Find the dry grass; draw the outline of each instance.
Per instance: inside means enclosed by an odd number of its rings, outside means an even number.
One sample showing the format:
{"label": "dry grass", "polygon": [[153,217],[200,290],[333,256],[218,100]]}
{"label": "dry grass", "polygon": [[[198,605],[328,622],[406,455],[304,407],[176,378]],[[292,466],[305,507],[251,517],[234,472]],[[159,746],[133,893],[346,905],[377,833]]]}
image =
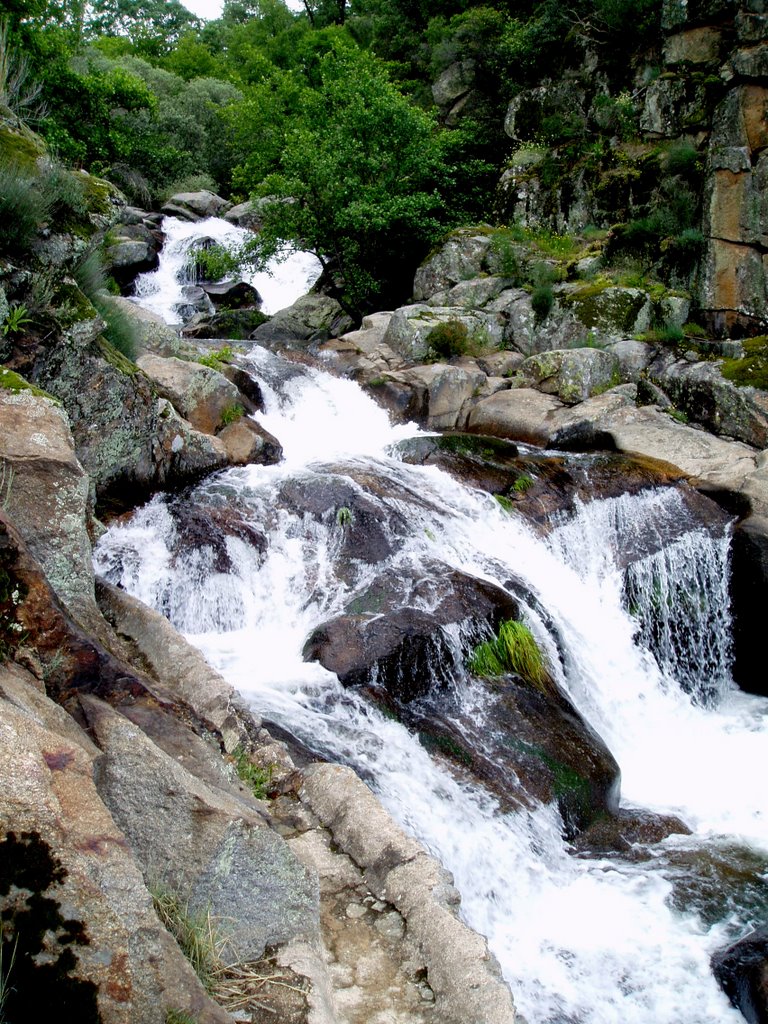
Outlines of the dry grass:
{"label": "dry grass", "polygon": [[229,1012],[242,1011],[253,1014],[253,1020],[263,1020],[265,1012],[286,1023],[302,1020],[306,1004],[306,989],[304,981],[287,968],[279,968],[274,957],[267,956],[257,961],[245,962],[229,962],[226,956],[228,942],[220,924],[207,909],[203,911],[190,911],[187,901],[176,891],[157,885],[152,888],[153,902],[160,921],[174,937],[212,999]]}

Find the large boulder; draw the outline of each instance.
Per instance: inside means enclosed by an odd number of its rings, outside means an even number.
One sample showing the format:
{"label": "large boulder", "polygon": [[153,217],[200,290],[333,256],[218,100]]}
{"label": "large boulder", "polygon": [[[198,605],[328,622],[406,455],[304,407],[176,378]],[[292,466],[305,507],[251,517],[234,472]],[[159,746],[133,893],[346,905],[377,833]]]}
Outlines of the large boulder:
{"label": "large boulder", "polygon": [[717,363],[703,362],[691,363],[684,359],[659,357],[649,368],[649,375],[669,396],[677,408],[685,413],[690,420],[701,424],[714,434],[727,436],[760,449],[768,447],[768,394],[755,388],[738,386],[722,377]]}
{"label": "large boulder", "polygon": [[414,281],[414,298],[418,301],[425,301],[437,292],[444,291],[465,280],[476,277],[480,274],[489,249],[491,239],[488,232],[466,229],[453,233],[437,252],[430,256],[417,270]]}
{"label": "large boulder", "polygon": [[42,1020],[63,1012],[73,1020],[99,1020],[106,1024],[165,1024],[170,1011],[183,1012],[206,1024],[226,1024],[230,1016],[211,1001],[173,938],[164,930],[154,912],[151,899],[125,838],[100,798],[93,781],[99,751],[67,715],[40,692],[34,679],[16,667],[1,665],[0,670],[0,769],[5,780],[0,797],[0,904],[3,920],[4,1012],[13,1020]]}
{"label": "large boulder", "polygon": [[167,215],[174,216],[191,221],[196,221],[210,217],[223,216],[233,205],[209,190],[201,190],[196,192],[187,192],[174,194],[162,207],[162,212]]}
{"label": "large boulder", "polygon": [[257,308],[262,305],[262,299],[255,287],[244,281],[223,281],[214,283],[203,283],[202,288],[215,306],[223,306],[228,309]]}
{"label": "large boulder", "polygon": [[[479,369],[471,369],[439,363],[413,367],[392,373],[387,373],[383,382],[390,387],[399,385],[411,391],[413,396],[409,406],[412,417],[429,430],[455,429],[464,425],[466,407],[486,382],[486,375]],[[381,392],[380,386],[374,391]]]}
{"label": "large boulder", "polygon": [[[269,317],[254,307],[245,309],[226,309],[209,312],[203,311],[195,313],[185,324],[180,334],[185,338],[237,340],[242,341],[251,338],[257,328],[268,322]],[[176,354],[170,352],[160,354]]]}
{"label": "large boulder", "polygon": [[271,465],[282,460],[282,447],[277,439],[251,418],[243,417],[219,430],[218,439],[224,444],[229,464],[239,466],[252,464]]}
{"label": "large boulder", "polygon": [[163,357],[148,353],[139,357],[138,366],[154,383],[161,396],[169,400],[175,408],[196,430],[212,434],[232,420],[228,417],[243,414],[245,398],[239,391],[222,373],[200,363],[182,360],[174,357]]}
{"label": "large boulder", "polygon": [[470,432],[523,441],[546,446],[553,432],[552,415],[564,407],[559,399],[529,388],[516,388],[499,392],[481,400],[470,410],[467,427]]}
{"label": "large boulder", "polygon": [[392,903],[406,921],[408,936],[415,942],[423,958],[435,1003],[435,1015],[446,1024],[467,1024],[470,1020],[487,1024],[514,1024],[516,1016],[509,988],[503,982],[499,968],[484,939],[458,919],[458,895],[447,872],[416,841],[395,824],[363,782],[348,768],[339,765],[317,764],[304,771],[300,795],[323,825],[330,830],[334,843],[346,851],[363,870],[366,882],[377,896]]}
{"label": "large boulder", "polygon": [[[154,464],[152,477],[146,483],[150,490],[158,488],[175,489],[191,483],[229,464],[227,448],[221,439],[210,434],[193,429],[187,420],[180,416],[172,404],[167,399],[159,399],[157,405],[157,424],[152,450]],[[110,495],[117,500],[124,495],[116,489]],[[136,492],[129,504],[135,505]]]}
{"label": "large boulder", "polygon": [[277,312],[269,321],[256,328],[250,336],[253,340],[266,347],[296,347],[303,348],[313,343],[319,343],[348,332],[354,325],[351,319],[336,300],[328,296],[317,294],[309,294],[300,298],[290,306]]}
{"label": "large boulder", "polygon": [[126,292],[139,274],[156,269],[158,262],[158,256],[162,243],[162,234],[156,229],[152,229],[142,222],[129,224],[121,223],[113,228],[109,235],[108,243],[105,247],[105,269]]}
{"label": "large boulder", "polygon": [[462,324],[466,329],[469,341],[480,347],[491,349],[503,347],[504,327],[503,319],[495,313],[458,307],[437,307],[424,304],[416,304],[402,307],[394,311],[384,336],[384,343],[404,358],[413,362],[421,362],[434,354],[430,348],[429,334],[442,324]]}
{"label": "large boulder", "polygon": [[1,385],[11,375],[4,371],[0,373],[0,507],[16,522],[34,557],[39,560],[50,583],[62,601],[78,616],[90,621],[95,611],[93,592],[94,583],[88,527],[89,509],[89,481],[77,456],[66,414],[57,402],[26,386],[15,391]]}
{"label": "large boulder", "polygon": [[[438,436],[418,436],[398,443],[396,451],[403,461],[411,464],[436,466],[470,486],[494,494],[504,507],[546,530],[564,513],[572,513],[578,503],[636,493],[642,490],[679,483],[685,475],[673,467],[649,458],[613,453],[557,455],[551,452],[520,451],[513,442],[494,437],[461,433],[445,433]],[[651,537],[648,550],[656,550]]]}
{"label": "large boulder", "polygon": [[[423,577],[415,579],[389,572],[380,575],[372,585],[354,598],[346,613],[317,627],[305,643],[304,660],[319,661],[324,667],[336,673],[344,685],[361,685],[374,682],[397,700],[407,702],[424,696],[437,686],[448,685],[457,670],[455,648],[442,631],[442,627],[459,624],[478,635],[485,629],[497,627],[502,619],[517,617],[517,605],[512,597],[498,587],[455,570],[447,572],[443,566],[423,566]],[[426,597],[432,606],[429,611],[421,610]]]}
{"label": "large boulder", "polygon": [[581,348],[565,350],[553,350],[528,357],[517,370],[517,379],[526,384],[531,384],[543,393],[557,396],[564,403],[572,405],[610,389],[621,382],[618,358],[613,353],[593,348]]}
{"label": "large boulder", "polygon": [[165,356],[176,356],[181,354],[184,346],[177,332],[167,324],[160,315],[139,306],[134,302],[126,298],[114,297],[113,301],[117,304],[124,316],[129,319],[137,336],[138,350],[156,353]]}
{"label": "large boulder", "polygon": [[397,708],[398,718],[417,731],[424,746],[461,766],[500,798],[504,807],[530,806],[532,800],[558,804],[566,837],[572,838],[602,816],[619,810],[620,769],[607,747],[565,695],[551,682],[541,689],[512,675],[476,683],[483,688],[484,718],[480,726],[450,694],[430,694],[415,707]]}
{"label": "large boulder", "polygon": [[87,697],[82,703],[91,730],[104,754],[97,781],[99,792],[128,839],[146,880],[187,895],[191,910],[210,910],[227,940],[231,955],[238,960],[259,960],[267,945],[283,944],[293,939],[314,937],[318,915],[317,879],[310,876],[285,843],[267,824],[255,800],[198,778],[156,745],[141,729],[100,701]]}
{"label": "large boulder", "polygon": [[741,1012],[749,1024],[766,1024],[768,1020],[768,928],[759,928],[726,948],[715,953],[712,958],[712,970],[731,1001]]}

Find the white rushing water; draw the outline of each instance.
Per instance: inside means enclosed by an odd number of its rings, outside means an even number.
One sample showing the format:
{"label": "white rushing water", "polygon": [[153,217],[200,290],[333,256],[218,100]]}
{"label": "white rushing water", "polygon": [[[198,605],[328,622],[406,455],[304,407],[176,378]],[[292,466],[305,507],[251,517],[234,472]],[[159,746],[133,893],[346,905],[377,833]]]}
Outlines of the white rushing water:
{"label": "white rushing water", "polygon": [[[187,303],[183,288],[190,283],[184,272],[190,246],[204,238],[208,238],[228,249],[235,250],[250,236],[249,232],[220,218],[211,217],[194,223],[166,216],[162,223],[165,240],[157,269],[139,276],[136,281],[134,299],[140,305],[161,316],[170,324],[180,323],[178,309]],[[290,305],[308,290],[322,271],[319,262],[312,253],[293,251],[270,263],[265,271],[243,273],[242,279],[253,285],[262,297],[262,311],[270,315]]]}
{"label": "white rushing water", "polygon": [[[687,516],[678,492],[666,490],[583,505],[545,541],[485,494],[468,489],[434,467],[408,466],[390,455],[388,446],[416,430],[390,426],[385,414],[353,384],[304,367],[285,367],[277,357],[255,349],[251,365],[265,392],[267,412],[258,418],[284,444],[285,460],[277,466],[229,470],[200,487],[201,500],[215,507],[234,500],[239,514],[268,536],[263,554],[233,536],[226,541],[232,572],[216,571],[211,551],[176,551],[178,528],[168,501],[159,497],[107,532],[97,546],[97,570],[168,616],[263,714],[327,756],[352,765],[373,785],[391,812],[454,873],[466,921],[487,936],[528,1024],[706,1024],[742,1021],[710,974],[709,955],[750,921],[750,907],[732,902],[713,915],[701,901],[681,903],[674,885],[681,866],[703,855],[725,861],[741,848],[751,855],[768,851],[763,775],[768,753],[768,702],[736,691],[728,675],[727,536],[711,534]],[[405,728],[382,714],[317,664],[302,661],[302,647],[312,629],[341,610],[384,566],[358,562],[337,576],[343,532],[332,504],[318,518],[280,499],[291,488],[322,488],[332,477],[376,505],[383,529],[390,521],[388,565],[403,575],[434,562],[497,582],[521,580],[552,622],[564,654],[557,680],[607,743],[622,768],[622,797],[627,805],[678,814],[695,833],[659,843],[648,860],[576,857],[565,842],[554,807],[504,814],[493,797],[435,761]],[[643,556],[643,537],[673,524],[674,543]],[[529,621],[546,650],[555,649],[532,605]],[[627,575],[620,569],[618,553],[629,548],[637,555]],[[470,683],[464,682],[466,705],[482,715]]]}

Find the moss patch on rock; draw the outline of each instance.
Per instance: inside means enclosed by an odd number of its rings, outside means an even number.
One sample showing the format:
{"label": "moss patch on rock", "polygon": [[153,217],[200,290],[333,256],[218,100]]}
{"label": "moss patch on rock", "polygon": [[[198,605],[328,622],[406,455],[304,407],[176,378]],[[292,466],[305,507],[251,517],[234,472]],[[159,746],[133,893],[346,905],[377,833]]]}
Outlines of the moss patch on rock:
{"label": "moss patch on rock", "polygon": [[721,372],[723,377],[738,386],[743,387],[749,386],[768,391],[768,336],[759,336],[754,338],[748,339],[743,342],[744,356],[740,358],[725,359],[721,365]]}
{"label": "moss patch on rock", "polygon": [[61,404],[54,397],[44,390],[35,386],[27,381],[20,375],[4,367],[0,367],[0,388],[13,393],[28,392],[36,396],[46,398],[57,404]]}

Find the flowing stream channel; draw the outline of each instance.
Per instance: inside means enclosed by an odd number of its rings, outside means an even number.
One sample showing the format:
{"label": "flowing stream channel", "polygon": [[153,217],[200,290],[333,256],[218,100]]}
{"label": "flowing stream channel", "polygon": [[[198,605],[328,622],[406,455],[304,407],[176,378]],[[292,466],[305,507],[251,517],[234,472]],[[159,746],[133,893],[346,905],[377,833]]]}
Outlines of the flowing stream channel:
{"label": "flowing stream channel", "polygon": [[[466,921],[487,937],[528,1024],[704,1024],[743,1021],[710,974],[710,955],[764,917],[768,887],[768,825],[764,777],[768,756],[768,701],[740,692],[730,680],[729,530],[698,523],[673,487],[582,503],[544,538],[518,516],[507,513],[488,495],[466,487],[435,467],[409,465],[399,457],[397,443],[419,432],[413,425],[392,427],[386,415],[354,384],[255,348],[246,359],[265,394],[266,412],[256,417],[285,447],[279,466],[232,469],[206,480],[185,501],[237,512],[267,539],[261,546],[227,536],[228,567],[223,568],[209,547],[179,551],[172,501],[161,495],[107,532],[96,549],[96,570],[168,616],[268,721],[276,722],[320,755],[355,767],[404,827],[419,838],[454,875]],[[343,610],[385,568],[413,576],[423,566],[461,571],[502,586],[514,577],[531,597],[524,616],[552,663],[557,682],[610,749],[622,769],[622,806],[678,815],[693,830],[648,847],[642,857],[578,855],[564,839],[557,808],[541,805],[513,811],[426,750],[415,736],[316,663],[303,661],[302,648],[312,629]],[[335,506],[315,516],[283,500],[293,487],[323,489],[331,479],[376,505],[389,545],[379,564],[342,558],[344,525]],[[458,674],[454,696],[480,726],[484,721],[481,695],[470,678]]]}

